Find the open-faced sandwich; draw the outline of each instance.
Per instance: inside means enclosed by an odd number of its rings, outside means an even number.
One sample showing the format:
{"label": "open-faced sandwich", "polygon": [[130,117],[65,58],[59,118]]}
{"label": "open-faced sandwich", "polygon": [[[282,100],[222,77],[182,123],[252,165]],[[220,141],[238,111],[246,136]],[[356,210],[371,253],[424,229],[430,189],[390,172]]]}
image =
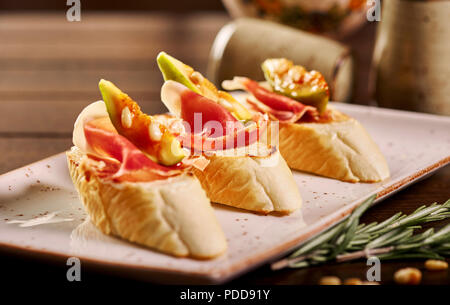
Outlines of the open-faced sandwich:
{"label": "open-faced sandwich", "polygon": [[226,250],[227,244],[223,231],[217,221],[209,200],[199,181],[191,172],[196,165],[199,172],[206,163],[198,157],[187,157],[178,140],[164,123],[157,118],[144,114],[133,100],[110,82],[102,80],[99,85],[104,100],[93,103],[86,107],[78,117],[74,127],[73,138],[74,147],[67,153],[68,163],[73,182],[92,221],[103,233],[117,236],[135,243],[177,256],[188,256],[196,258],[210,258],[218,256]]}
{"label": "open-faced sandwich", "polygon": [[254,113],[266,114],[271,120],[279,121],[279,149],[290,168],[350,182],[375,182],[383,180],[389,177],[389,168],[378,147],[358,121],[328,105],[329,93],[328,86],[321,74],[316,71],[306,71],[303,67],[295,65],[290,60],[282,59],[268,59],[261,65],[266,79],[266,83],[260,83],[245,77],[236,77],[232,80],[224,81],[221,85],[227,90],[245,90],[248,94],[242,95],[238,100]]}
{"label": "open-faced sandwich", "polygon": [[209,162],[208,166],[202,171],[194,169],[195,176],[199,179],[209,198],[214,202],[263,213],[276,212],[284,214],[290,213],[300,208],[301,204],[301,198],[292,174],[285,161],[281,156],[277,148],[266,141],[261,141],[260,137],[268,123],[264,116],[258,113],[252,113],[229,94],[219,90],[198,72],[176,59],[163,52],[158,55],[157,61],[165,80],[161,93],[161,99],[170,111],[172,115],[183,120],[185,129],[177,135],[183,147],[189,149],[190,153],[204,156]]}

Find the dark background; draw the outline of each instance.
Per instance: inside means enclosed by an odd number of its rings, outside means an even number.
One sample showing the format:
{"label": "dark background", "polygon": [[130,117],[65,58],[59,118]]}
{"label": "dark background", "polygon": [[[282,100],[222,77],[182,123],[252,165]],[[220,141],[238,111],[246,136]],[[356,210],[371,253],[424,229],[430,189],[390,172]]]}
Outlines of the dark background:
{"label": "dark background", "polygon": [[[95,1],[81,0],[81,8],[84,10],[92,10],[96,11],[101,10],[122,11],[126,10],[129,11],[142,10],[151,11],[158,10],[162,11],[179,12],[202,10],[225,10],[220,0],[172,0],[168,1],[152,0],[135,0],[131,1],[111,0],[97,0]],[[67,9],[66,0],[43,0],[29,1],[11,0],[0,0],[0,10],[13,10],[17,11],[28,10],[58,10]]]}

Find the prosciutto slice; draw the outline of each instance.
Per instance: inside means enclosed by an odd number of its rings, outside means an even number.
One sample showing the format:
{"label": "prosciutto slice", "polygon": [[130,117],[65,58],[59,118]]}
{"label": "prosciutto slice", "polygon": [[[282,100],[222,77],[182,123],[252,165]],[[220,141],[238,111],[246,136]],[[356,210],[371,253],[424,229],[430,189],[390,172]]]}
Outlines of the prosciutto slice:
{"label": "prosciutto slice", "polygon": [[97,161],[102,161],[105,166],[98,168],[99,174],[106,178],[122,181],[148,181],[157,180],[180,174],[183,166],[181,163],[169,167],[161,165],[153,161],[133,144],[128,140],[110,128],[105,128],[104,123],[100,123],[97,119],[84,124],[84,132],[87,144],[96,155],[90,156]]}
{"label": "prosciutto slice", "polygon": [[171,81],[167,81],[164,85],[161,92],[162,100],[172,113],[184,121],[185,128],[185,132],[179,135],[178,138],[184,147],[189,149],[194,152],[204,152],[231,149],[247,146],[254,143],[258,140],[266,125],[258,122],[247,125],[237,119],[222,105],[190,90],[181,84]]}
{"label": "prosciutto slice", "polygon": [[247,103],[256,111],[267,114],[271,119],[275,119],[281,122],[286,122],[293,123],[298,121],[307,113],[312,116],[318,116],[317,109],[311,106],[305,105],[293,99],[270,91],[263,87],[257,82],[245,77],[235,77],[232,81],[223,81],[223,87],[228,90],[244,90],[252,94],[252,98],[247,98]]}

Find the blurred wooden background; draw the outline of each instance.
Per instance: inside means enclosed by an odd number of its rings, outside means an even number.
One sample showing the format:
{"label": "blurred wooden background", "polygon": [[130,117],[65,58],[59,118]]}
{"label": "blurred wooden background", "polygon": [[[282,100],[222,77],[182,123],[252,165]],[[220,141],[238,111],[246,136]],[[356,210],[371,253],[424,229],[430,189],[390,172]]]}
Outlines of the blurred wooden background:
{"label": "blurred wooden background", "polygon": [[[94,0],[96,1],[81,0],[81,5],[83,10],[118,11],[155,11],[162,10],[176,12],[198,11],[219,10],[223,11],[224,7],[220,0],[196,0],[192,1],[180,0],[163,1],[147,0],[134,0],[130,1],[112,0]],[[53,10],[60,11],[66,9],[66,0],[41,0],[37,1],[33,0],[24,0],[18,1],[4,0],[0,0],[0,9],[10,11],[14,10],[19,11],[28,10]]]}
{"label": "blurred wooden background", "polygon": [[0,113],[0,151],[3,155],[0,161],[0,174],[10,170],[64,150],[70,147],[74,120],[83,107],[100,98],[97,85],[100,78],[110,79],[139,102],[148,113],[156,113],[164,110],[159,95],[163,80],[155,61],[156,55],[162,50],[172,53],[205,72],[209,49],[217,31],[229,20],[224,13],[169,15],[162,13],[82,13],[82,22],[66,22],[65,12],[19,13],[0,14],[0,99],[2,109]]}
{"label": "blurred wooden background", "polygon": [[[65,15],[66,7],[60,10],[46,11],[32,11],[2,10],[0,16],[0,98],[2,110],[0,114],[0,151],[7,154],[0,161],[0,174],[10,170],[64,150],[70,147],[73,123],[77,115],[84,106],[100,98],[97,86],[100,77],[111,80],[137,100],[149,114],[164,111],[159,95],[162,78],[154,60],[159,51],[165,50],[205,73],[209,50],[216,34],[230,19],[224,10],[204,11],[195,10],[182,13],[169,13],[165,11],[125,12],[100,12],[82,9],[81,22],[68,22]],[[359,78],[362,82],[355,100],[366,101],[367,95],[364,84],[368,69],[366,67]],[[371,54],[371,42],[357,44],[361,54]],[[366,31],[373,32],[371,25],[354,37],[367,36]],[[366,56],[364,66],[369,67],[370,57]]]}

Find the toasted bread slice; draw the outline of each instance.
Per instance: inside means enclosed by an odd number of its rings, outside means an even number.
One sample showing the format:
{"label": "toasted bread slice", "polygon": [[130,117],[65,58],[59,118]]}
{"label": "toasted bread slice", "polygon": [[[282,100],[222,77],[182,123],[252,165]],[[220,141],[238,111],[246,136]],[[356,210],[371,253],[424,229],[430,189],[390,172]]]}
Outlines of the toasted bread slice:
{"label": "toasted bread slice", "polygon": [[[385,159],[378,147],[364,128],[357,120],[329,106],[328,119],[317,122],[279,122],[278,130],[274,133],[271,126],[267,131],[266,139],[271,139],[269,144],[278,145],[281,154],[290,168],[340,180],[348,182],[378,182],[390,177],[389,168]],[[252,107],[247,100],[253,98],[249,93],[238,94],[238,100],[244,105],[251,109]],[[278,143],[273,143],[273,134],[278,137]],[[257,110],[252,110],[257,113]]]}
{"label": "toasted bread slice", "polygon": [[[291,172],[283,158],[278,151],[278,147],[271,147],[265,143],[255,142],[251,144],[232,149],[218,150],[211,152],[207,150],[201,151],[210,162],[208,166],[202,170],[194,170],[195,174],[200,181],[209,198],[214,202],[262,213],[277,212],[287,214],[300,208],[302,200]],[[190,90],[175,81],[166,81],[161,90],[161,99],[174,116],[180,119],[182,111],[182,95]],[[229,110],[219,104],[224,112]],[[256,154],[246,153],[254,150]],[[259,153],[268,149],[268,153]]]}
{"label": "toasted bread slice", "polygon": [[197,179],[193,175],[188,173],[162,180],[142,183],[122,182],[118,183],[100,178],[91,169],[90,162],[96,162],[89,158],[74,146],[67,154],[69,169],[73,182],[92,221],[103,233],[113,235],[159,251],[181,257],[188,256],[201,259],[213,258],[223,253],[227,247],[225,236],[214,214],[211,204]]}
{"label": "toasted bread slice", "polygon": [[302,201],[299,191],[292,174],[285,161],[277,150],[267,156],[228,156],[216,155],[207,157],[211,163],[202,171],[198,170],[194,170],[195,175],[200,181],[209,198],[214,202],[258,212],[265,214],[272,212],[277,212],[281,214],[288,214],[300,208]]}
{"label": "toasted bread slice", "polygon": [[350,182],[376,182],[381,181],[389,177],[389,169],[385,159],[378,147],[360,123],[351,117],[340,115],[341,119],[335,122],[321,123],[280,123],[279,130],[279,148],[289,167],[298,170]]}

